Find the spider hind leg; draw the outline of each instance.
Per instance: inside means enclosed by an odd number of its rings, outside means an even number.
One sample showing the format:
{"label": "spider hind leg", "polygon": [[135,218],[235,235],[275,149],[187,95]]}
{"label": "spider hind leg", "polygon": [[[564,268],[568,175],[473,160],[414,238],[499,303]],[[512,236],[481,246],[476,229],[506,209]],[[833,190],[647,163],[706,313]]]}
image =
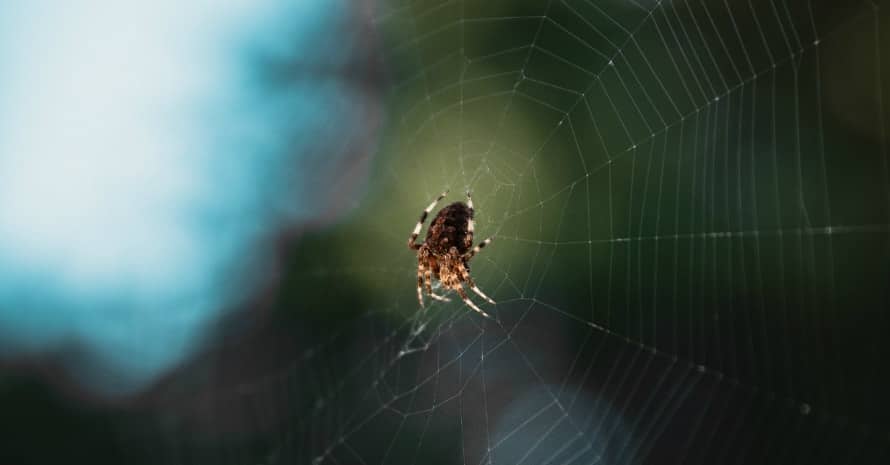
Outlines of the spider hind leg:
{"label": "spider hind leg", "polygon": [[464,256],[464,260],[471,260],[474,256],[491,242],[493,238],[489,237],[474,247],[468,252]]}
{"label": "spider hind leg", "polygon": [[468,249],[472,246],[473,242],[475,225],[474,222],[474,209],[471,194],[468,190],[467,193],[467,204],[469,211],[469,217],[467,223],[467,229],[466,234],[464,238],[464,250]]}

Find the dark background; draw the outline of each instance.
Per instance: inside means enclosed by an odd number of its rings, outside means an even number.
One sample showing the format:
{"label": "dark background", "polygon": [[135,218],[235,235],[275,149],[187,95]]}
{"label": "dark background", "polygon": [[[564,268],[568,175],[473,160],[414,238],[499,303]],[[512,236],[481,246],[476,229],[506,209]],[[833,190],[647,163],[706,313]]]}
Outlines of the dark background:
{"label": "dark background", "polygon": [[[310,73],[298,79],[356,79],[379,91],[386,101],[387,122],[370,163],[370,183],[348,218],[333,226],[284,234],[274,245],[282,264],[276,281],[212,328],[203,351],[135,397],[108,401],[79,390],[55,368],[78,349],[31,360],[5,361],[0,372],[2,463],[455,463],[884,463],[890,460],[889,370],[890,193],[885,112],[889,18],[879,2],[785,1],[670,2],[624,1],[454,1],[387,2],[371,14],[380,56],[374,72]],[[419,312],[414,295],[415,258],[403,245],[421,209],[444,188],[452,188],[451,201],[471,189],[477,206],[477,238],[494,235],[494,242],[474,260],[473,277],[498,303],[487,322],[456,301]]]}

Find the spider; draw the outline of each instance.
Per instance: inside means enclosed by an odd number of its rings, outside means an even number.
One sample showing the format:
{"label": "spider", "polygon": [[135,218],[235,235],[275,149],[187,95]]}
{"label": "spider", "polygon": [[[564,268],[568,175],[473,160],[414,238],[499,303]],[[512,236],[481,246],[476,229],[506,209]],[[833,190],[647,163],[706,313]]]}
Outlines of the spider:
{"label": "spider", "polygon": [[432,221],[423,244],[417,244],[416,240],[427,217],[433,209],[447,194],[447,189],[433,201],[423,212],[408,240],[408,248],[417,251],[418,262],[417,281],[417,297],[422,309],[424,305],[422,290],[425,284],[427,294],[434,299],[447,302],[451,299],[432,292],[432,277],[436,278],[446,289],[456,291],[470,308],[488,318],[492,318],[470,300],[462,286],[464,282],[477,294],[491,304],[496,304],[476,286],[470,275],[469,261],[483,248],[491,242],[491,237],[473,247],[474,223],[474,212],[471,194],[467,192],[467,203],[455,202],[441,209]]}

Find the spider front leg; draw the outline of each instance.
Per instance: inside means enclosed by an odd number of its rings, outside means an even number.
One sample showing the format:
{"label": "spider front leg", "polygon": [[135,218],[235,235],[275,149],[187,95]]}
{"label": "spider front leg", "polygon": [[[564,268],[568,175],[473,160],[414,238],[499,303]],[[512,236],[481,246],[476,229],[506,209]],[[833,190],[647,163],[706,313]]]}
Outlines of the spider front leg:
{"label": "spider front leg", "polygon": [[471,301],[466,293],[462,287],[458,286],[455,290],[456,290],[462,299],[466,304],[468,306],[475,311],[479,313],[485,317],[491,319],[492,317],[488,314],[482,310]]}
{"label": "spider front leg", "polygon": [[427,294],[432,298],[439,301],[446,302],[450,302],[449,298],[433,293],[432,288],[432,270],[429,268],[425,268],[424,274],[425,276],[425,283]]}
{"label": "spider front leg", "polygon": [[478,288],[473,280],[465,268],[461,270],[463,280],[467,283],[471,290],[478,295],[488,302],[492,304],[496,305],[495,301],[489,297]]}
{"label": "spider front leg", "polygon": [[417,296],[420,307],[424,309],[424,303],[422,294],[424,266],[422,262],[418,263],[417,278]]}
{"label": "spider front leg", "polygon": [[419,234],[426,219],[437,203],[443,199],[447,195],[448,191],[446,190],[437,197],[422,213],[417,223],[408,240],[408,247],[412,250],[416,250],[421,247],[415,242]]}

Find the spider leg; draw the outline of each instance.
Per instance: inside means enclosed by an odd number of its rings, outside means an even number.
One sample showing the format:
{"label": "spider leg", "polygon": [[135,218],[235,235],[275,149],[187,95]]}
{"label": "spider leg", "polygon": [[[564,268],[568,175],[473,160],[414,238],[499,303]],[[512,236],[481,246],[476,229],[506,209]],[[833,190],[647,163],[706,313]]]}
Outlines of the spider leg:
{"label": "spider leg", "polygon": [[421,308],[424,308],[424,303],[422,295],[423,278],[424,266],[422,262],[418,264],[417,279],[417,297]]}
{"label": "spider leg", "polygon": [[424,273],[425,277],[425,285],[427,293],[430,297],[436,300],[444,302],[450,302],[449,298],[433,293],[432,288],[432,270],[426,268]]}
{"label": "spider leg", "polygon": [[471,290],[488,302],[492,304],[496,304],[496,302],[484,293],[477,287],[475,283],[466,270],[462,270],[463,279],[467,283]]}
{"label": "spider leg", "polygon": [[492,241],[492,237],[489,237],[477,245],[471,250],[464,255],[464,260],[468,260],[472,258],[482,249],[486,246]]}
{"label": "spider leg", "polygon": [[450,302],[451,300],[449,298],[435,294],[431,293],[429,294],[433,299],[444,302]]}
{"label": "spider leg", "polygon": [[477,294],[485,300],[491,304],[496,304],[496,302],[480,290],[475,284],[471,284],[471,290]]}
{"label": "spider leg", "polygon": [[429,205],[422,213],[413,231],[409,237],[408,243],[408,247],[413,250],[417,250],[420,246],[415,242],[421,230],[423,224],[430,213],[438,202],[447,195],[448,191],[447,190],[443,192],[433,201]]}
{"label": "spider leg", "polygon": [[465,244],[465,248],[469,248],[473,243],[474,229],[474,209],[470,191],[467,191],[467,204],[469,208],[469,217],[467,227],[467,233],[464,240]]}
{"label": "spider leg", "polygon": [[492,318],[491,316],[482,310],[471,301],[462,287],[458,287],[454,290],[456,290],[464,302],[472,309],[487,318]]}

